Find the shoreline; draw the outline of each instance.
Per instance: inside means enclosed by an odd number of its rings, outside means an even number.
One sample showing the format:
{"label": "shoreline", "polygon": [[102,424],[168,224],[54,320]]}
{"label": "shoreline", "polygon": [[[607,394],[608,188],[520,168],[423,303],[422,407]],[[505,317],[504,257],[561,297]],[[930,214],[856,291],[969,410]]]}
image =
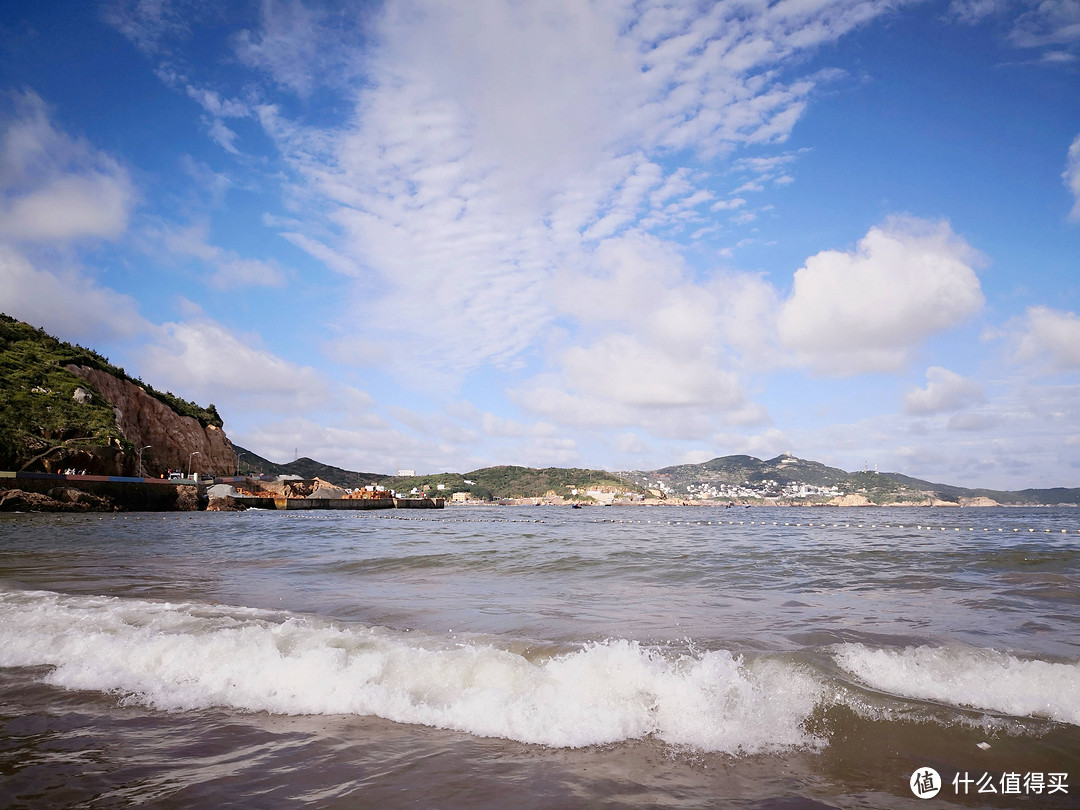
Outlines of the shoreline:
{"label": "shoreline", "polygon": [[[207,497],[206,489],[216,483],[236,482],[236,477],[170,479],[0,471],[0,512],[236,511],[248,508],[293,509],[360,509],[377,507],[337,504],[335,499],[317,499],[269,497],[251,499],[231,496],[224,498]],[[946,508],[1080,508],[1079,504],[1019,503],[1000,503],[984,497],[966,498],[950,501],[932,497],[919,501],[899,501],[875,503],[860,495],[846,495],[826,501],[800,502],[787,498],[772,501],[671,499],[614,500],[610,502],[586,502],[540,496],[489,501],[455,501],[450,498],[392,499],[394,508],[429,508],[489,506],[539,506],[564,508],[645,507],[698,507],[740,509],[761,508]]]}

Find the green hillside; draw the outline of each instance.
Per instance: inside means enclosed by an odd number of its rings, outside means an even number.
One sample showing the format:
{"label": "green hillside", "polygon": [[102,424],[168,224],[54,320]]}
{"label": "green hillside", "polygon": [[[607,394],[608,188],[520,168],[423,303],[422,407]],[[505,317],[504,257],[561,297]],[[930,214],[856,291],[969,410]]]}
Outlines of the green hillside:
{"label": "green hillside", "polygon": [[[715,499],[743,497],[778,498],[791,498],[799,487],[835,488],[839,494],[859,494],[876,503],[919,502],[933,493],[933,485],[920,486],[913,478],[904,481],[874,472],[866,471],[851,473],[819,463],[785,454],[765,461],[745,455],[721,457],[699,464],[679,465],[648,472],[636,471],[623,474],[640,484],[677,497],[709,497]],[[824,502],[834,495],[822,493],[817,499]],[[956,494],[938,494],[942,498],[956,500]]]}
{"label": "green hillside", "polygon": [[[161,392],[130,376],[94,351],[58,340],[42,330],[0,313],[0,469],[48,471],[67,465],[82,467],[92,464],[95,455],[105,452],[134,452],[117,428],[113,409],[84,381],[64,369],[65,365],[72,364],[91,367],[135,383],[178,413],[196,418],[203,424],[221,427],[222,421],[213,405],[204,408],[165,392]],[[91,400],[82,404],[73,398],[78,387],[90,392]]]}
{"label": "green hillside", "polygon": [[642,488],[620,476],[600,470],[569,468],[549,468],[539,469],[517,466],[497,466],[475,470],[466,474],[450,473],[409,477],[388,477],[380,481],[383,485],[401,492],[407,492],[415,488],[435,492],[439,483],[444,485],[442,492],[448,497],[455,492],[467,492],[477,499],[488,500],[541,497],[550,492],[571,499],[574,488],[580,492],[576,499],[585,500],[584,490],[603,487],[627,492],[644,493]]}
{"label": "green hillside", "polygon": [[355,488],[372,484],[379,484],[398,492],[407,493],[415,489],[448,497],[457,492],[467,492],[475,499],[489,501],[503,499],[541,497],[552,491],[569,499],[574,488],[580,491],[579,500],[587,500],[583,493],[588,489],[602,487],[643,494],[644,490],[622,477],[600,470],[565,468],[538,469],[516,466],[499,466],[481,469],[466,473],[443,473],[414,476],[396,476],[350,471],[305,458],[282,464],[272,462],[245,448],[234,445],[239,457],[240,471],[270,475],[294,475],[309,479],[317,477],[342,487]]}

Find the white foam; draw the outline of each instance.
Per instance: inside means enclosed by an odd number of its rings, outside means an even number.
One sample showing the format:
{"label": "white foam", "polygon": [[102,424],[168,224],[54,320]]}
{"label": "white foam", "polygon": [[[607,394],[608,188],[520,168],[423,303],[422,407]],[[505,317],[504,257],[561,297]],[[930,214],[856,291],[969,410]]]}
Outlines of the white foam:
{"label": "white foam", "polygon": [[534,660],[484,643],[325,622],[284,613],[136,600],[0,590],[0,666],[52,665],[47,682],[68,688],[107,692],[165,710],[185,710],[215,706],[287,714],[355,713],[558,747],[580,747],[654,735],[668,743],[727,753],[753,753],[822,744],[802,727],[824,691],[818,681],[800,666],[775,660],[746,661],[724,650],[675,656],[622,639],[591,644],[568,654]]}
{"label": "white foam", "polygon": [[839,645],[834,655],[839,666],[872,688],[895,695],[1016,716],[1040,717],[1080,725],[1080,663],[1059,663],[1021,659],[996,650],[960,647],[910,647],[898,650],[873,649],[859,643]]}

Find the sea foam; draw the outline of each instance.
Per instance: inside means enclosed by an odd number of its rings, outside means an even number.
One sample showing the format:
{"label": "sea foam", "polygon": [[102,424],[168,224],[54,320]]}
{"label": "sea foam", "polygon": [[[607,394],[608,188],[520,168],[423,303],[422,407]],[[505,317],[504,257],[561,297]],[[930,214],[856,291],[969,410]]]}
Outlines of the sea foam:
{"label": "sea foam", "polygon": [[1016,716],[1040,717],[1080,725],[1080,664],[1025,660],[996,650],[962,647],[909,647],[897,650],[874,649],[856,642],[837,646],[835,658],[840,667],[872,688],[895,695]]}
{"label": "sea foam", "polygon": [[591,643],[569,653],[532,659],[479,640],[432,636],[328,621],[281,612],[128,599],[0,590],[0,666],[54,666],[45,679],[53,685],[122,695],[120,700],[175,711],[214,707],[287,714],[359,714],[556,747],[578,747],[650,736],[705,751],[755,753],[822,744],[804,729],[804,722],[822,698],[822,683],[801,666],[776,659],[747,660],[723,650],[679,654],[620,639]]}

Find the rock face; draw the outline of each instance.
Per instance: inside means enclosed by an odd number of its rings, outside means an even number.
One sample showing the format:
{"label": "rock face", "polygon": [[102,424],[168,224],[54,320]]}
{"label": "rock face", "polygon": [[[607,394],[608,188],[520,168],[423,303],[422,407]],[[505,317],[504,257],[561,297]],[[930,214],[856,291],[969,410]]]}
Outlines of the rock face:
{"label": "rock face", "polygon": [[195,418],[180,415],[136,385],[99,370],[83,366],[67,365],[66,369],[91,385],[114,408],[118,430],[137,448],[151,445],[142,455],[143,470],[148,477],[157,477],[170,469],[187,472],[190,459],[192,473],[198,472],[201,476],[230,475],[236,471],[236,454],[224,431],[211,425],[204,428]]}
{"label": "rock face", "polygon": [[22,512],[39,511],[57,512],[74,511],[113,511],[116,507],[109,499],[73,488],[53,488],[48,493],[30,492],[19,489],[13,489],[0,491],[0,511],[18,511]]}
{"label": "rock face", "polygon": [[874,505],[871,501],[861,494],[847,494],[847,495],[835,497],[829,501],[827,505],[833,506],[850,507],[865,507]]}
{"label": "rock face", "polygon": [[964,507],[990,507],[1001,506],[998,502],[988,497],[982,496],[968,498],[962,497],[959,500],[960,505]]}

